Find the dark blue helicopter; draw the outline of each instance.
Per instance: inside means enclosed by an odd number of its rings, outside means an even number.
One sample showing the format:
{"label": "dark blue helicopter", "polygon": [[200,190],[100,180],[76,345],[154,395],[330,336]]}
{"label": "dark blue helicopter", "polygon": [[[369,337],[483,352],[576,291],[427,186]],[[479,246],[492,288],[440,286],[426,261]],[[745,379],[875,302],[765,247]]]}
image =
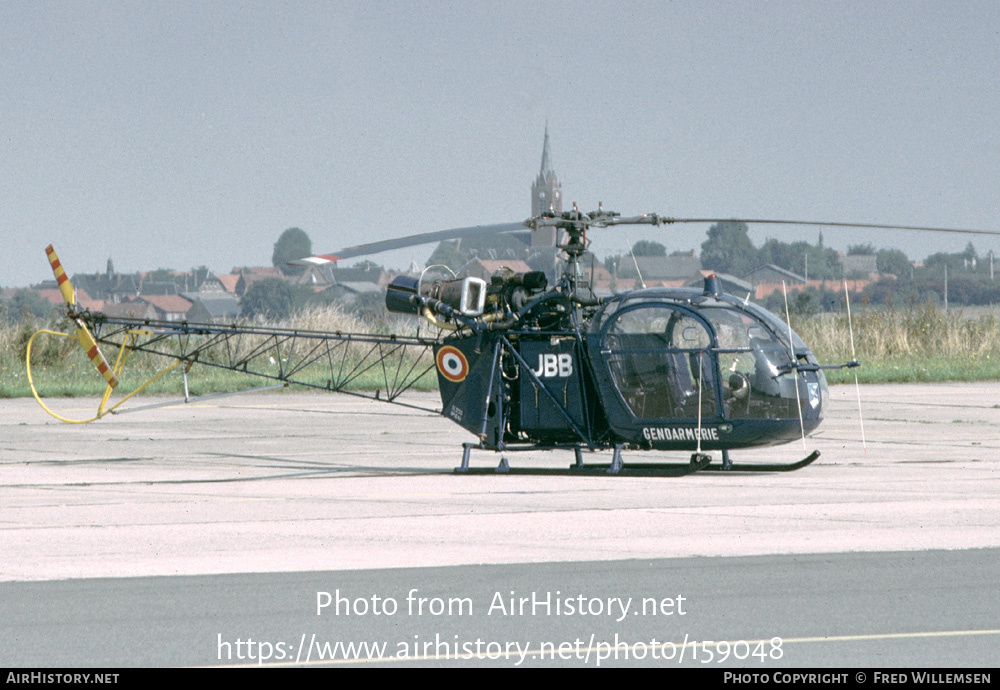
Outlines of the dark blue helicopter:
{"label": "dark blue helicopter", "polygon": [[[389,284],[386,301],[390,311],[419,314],[456,330],[434,348],[443,414],[479,437],[479,443],[467,443],[460,471],[469,471],[469,454],[473,447],[501,451],[573,448],[578,472],[595,468],[582,462],[581,450],[614,449],[613,462],[596,468],[613,474],[623,471],[680,474],[707,468],[712,458],[703,451],[722,450],[723,461],[719,469],[756,471],[797,470],[819,457],[816,451],[797,464],[733,465],[728,452],[733,449],[782,444],[805,436],[820,424],[829,392],[823,370],[805,343],[781,320],[763,308],[722,292],[718,277],[709,275],[703,288],[653,288],[597,299],[580,269],[587,228],[621,224],[676,222],[653,215],[627,218],[603,211],[587,215],[575,211],[528,220],[529,226],[552,225],[565,233],[566,266],[556,284],[550,286],[544,273],[499,271],[490,282],[469,278],[424,283],[419,279],[402,275]],[[625,465],[620,452],[626,448],[693,452],[690,463]]]}
{"label": "dark blue helicopter", "polygon": [[[187,401],[187,371],[194,365],[228,369],[269,379],[280,385],[294,384],[435,411],[475,434],[476,441],[465,443],[460,472],[469,472],[473,448],[499,452],[566,448],[576,453],[570,472],[587,473],[683,475],[697,470],[784,471],[802,468],[820,456],[817,450],[798,462],[782,464],[732,463],[730,451],[802,440],[821,423],[829,395],[823,369],[859,366],[857,361],[822,367],[806,344],[779,317],[756,305],[723,292],[718,277],[708,275],[702,288],[652,288],[601,298],[594,294],[583,265],[588,230],[619,225],[726,222],[722,219],[676,219],[653,214],[629,217],[602,210],[587,214],[574,211],[545,214],[520,223],[454,229],[352,247],[333,254],[312,256],[295,263],[320,264],[425,243],[483,234],[543,228],[560,232],[564,263],[559,275],[500,268],[488,280],[472,277],[397,276],[388,286],[385,305],[392,312],[419,315],[436,328],[432,336],[317,331],[246,324],[219,325],[112,316],[82,309],[53,249],[46,250],[77,335],[43,332],[77,339],[109,384],[94,419],[65,421],[93,421],[111,413],[148,384],[144,384],[115,404],[108,402],[125,362],[133,351],[165,357],[173,363],[150,381],[182,363]],[[437,376],[442,406],[433,410],[400,397],[433,371]],[[687,463],[624,463],[624,449],[691,452]],[[802,221],[742,220],[746,223],[811,225],[1000,234],[990,231]],[[614,450],[610,464],[583,462],[583,451]],[[375,369],[382,384],[374,391],[358,387],[359,376]],[[99,344],[118,348],[114,366],[100,354]],[[548,472],[553,470],[511,468],[504,456],[495,471]],[[708,451],[721,451],[722,463],[713,464]]]}

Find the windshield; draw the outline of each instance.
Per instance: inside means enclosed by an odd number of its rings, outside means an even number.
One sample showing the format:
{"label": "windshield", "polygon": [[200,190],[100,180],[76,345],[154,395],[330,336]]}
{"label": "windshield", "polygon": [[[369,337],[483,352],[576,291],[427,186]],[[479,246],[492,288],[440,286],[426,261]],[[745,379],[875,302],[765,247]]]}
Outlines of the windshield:
{"label": "windshield", "polygon": [[[789,329],[788,325],[774,314],[753,303],[746,303],[745,308],[762,321],[776,334],[780,340],[787,347]],[[802,339],[792,330],[792,342],[794,346],[796,354],[803,354],[808,351],[808,347]]]}
{"label": "windshield", "polygon": [[[792,358],[787,344],[789,328],[766,310],[758,309],[744,311],[735,307],[714,306],[701,309],[699,313],[711,322],[717,337],[717,353],[723,391],[723,400],[727,416],[761,418],[797,418],[799,401],[819,403],[819,386],[806,386],[802,378],[788,371]],[[791,341],[795,344],[796,358],[801,361],[807,359],[809,352],[804,342],[793,332]],[[817,385],[822,377],[821,371],[817,377]]]}

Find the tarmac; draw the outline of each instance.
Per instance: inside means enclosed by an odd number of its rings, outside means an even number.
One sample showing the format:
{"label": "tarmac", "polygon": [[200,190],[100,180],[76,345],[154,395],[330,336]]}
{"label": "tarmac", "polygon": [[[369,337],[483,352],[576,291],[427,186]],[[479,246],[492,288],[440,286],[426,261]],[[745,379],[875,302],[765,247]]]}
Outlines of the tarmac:
{"label": "tarmac", "polygon": [[[1000,382],[833,386],[825,422],[805,442],[732,453],[737,462],[792,462],[818,449],[822,456],[809,467],[790,473],[697,473],[683,477],[546,476],[454,473],[470,434],[440,416],[346,396],[317,393],[265,393],[174,405],[108,417],[87,425],[64,424],[47,415],[31,398],[0,401],[0,581],[22,581],[238,573],[332,571],[482,564],[510,564],[726,556],[975,549],[1000,546]],[[552,451],[508,454],[511,467],[569,467],[573,453]],[[97,400],[59,399],[49,405],[69,417],[92,417]],[[627,451],[624,462],[685,461],[685,455]],[[472,466],[496,466],[498,455],[481,450],[472,454]],[[586,462],[609,462],[611,453],[586,454]]]}

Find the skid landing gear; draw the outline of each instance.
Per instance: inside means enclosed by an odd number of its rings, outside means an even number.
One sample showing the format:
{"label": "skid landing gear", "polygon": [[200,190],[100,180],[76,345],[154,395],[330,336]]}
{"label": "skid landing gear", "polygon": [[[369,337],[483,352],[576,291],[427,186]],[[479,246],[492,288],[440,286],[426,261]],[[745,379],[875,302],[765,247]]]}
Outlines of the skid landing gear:
{"label": "skid landing gear", "polygon": [[551,448],[505,448],[510,452],[521,450],[574,450],[575,463],[567,468],[523,468],[511,467],[506,457],[501,455],[499,465],[494,468],[485,467],[473,468],[469,466],[472,449],[484,449],[477,443],[464,443],[462,464],[453,471],[459,474],[510,474],[533,475],[590,475],[679,477],[701,471],[724,472],[787,472],[805,468],[820,456],[820,451],[814,451],[804,459],[791,463],[733,463],[727,450],[722,450],[722,464],[711,465],[712,457],[704,453],[693,453],[688,463],[641,463],[625,464],[622,455],[623,445],[615,445],[611,463],[584,464],[581,446],[563,446]]}
{"label": "skid landing gear", "polygon": [[623,446],[616,444],[612,460],[609,465],[599,464],[580,467],[575,466],[571,468],[572,473],[603,474],[619,476],[663,476],[678,477],[687,475],[707,468],[712,459],[710,455],[702,453],[694,453],[688,463],[638,463],[626,465],[623,460],[621,453]]}
{"label": "skid landing gear", "polygon": [[[622,458],[622,445],[615,445],[611,463],[584,464],[581,446],[574,446],[575,463],[567,468],[519,468],[510,466],[506,457],[502,456],[499,465],[494,468],[473,468],[468,465],[472,449],[481,447],[474,443],[464,443],[462,465],[454,469],[456,474],[510,474],[533,475],[579,475],[644,476],[679,477],[708,468],[713,457],[703,453],[693,453],[689,463],[644,463],[626,464]],[[523,450],[540,450],[536,448],[527,448]]]}
{"label": "skid landing gear", "polygon": [[785,472],[797,470],[806,467],[820,456],[820,451],[814,451],[804,459],[791,463],[734,463],[730,460],[728,450],[723,450],[723,465],[705,467],[705,471],[734,472]]}

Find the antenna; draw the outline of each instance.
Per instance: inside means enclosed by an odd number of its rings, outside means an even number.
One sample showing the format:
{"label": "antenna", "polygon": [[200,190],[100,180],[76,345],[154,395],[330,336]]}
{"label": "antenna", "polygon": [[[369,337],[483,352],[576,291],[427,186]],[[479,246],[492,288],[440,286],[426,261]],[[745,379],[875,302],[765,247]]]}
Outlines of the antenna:
{"label": "antenna", "polygon": [[[852,361],[856,362],[855,347],[849,295],[846,278],[844,280],[845,297],[849,328]],[[865,453],[867,452],[861,403],[859,382],[857,372],[854,372],[859,413],[859,417],[862,439],[863,449]]]}
{"label": "antenna", "polygon": [[628,235],[627,232],[624,232],[625,238],[629,246],[629,252],[633,260],[637,273],[641,288],[645,289],[646,286],[642,277],[640,269],[635,255],[632,246],[632,244]]}
{"label": "antenna", "polygon": [[702,373],[703,369],[702,364],[702,358],[703,350],[699,350],[698,355],[698,406],[697,429],[696,453],[701,454],[702,422],[702,389],[703,391]]}
{"label": "antenna", "polygon": [[799,390],[799,372],[792,339],[792,334],[785,281],[782,279],[782,285],[786,315],[786,320],[788,327],[788,340],[789,350],[792,361],[792,371],[794,375],[794,385],[796,393],[796,398],[803,445],[803,449],[806,449],[803,415]]}

